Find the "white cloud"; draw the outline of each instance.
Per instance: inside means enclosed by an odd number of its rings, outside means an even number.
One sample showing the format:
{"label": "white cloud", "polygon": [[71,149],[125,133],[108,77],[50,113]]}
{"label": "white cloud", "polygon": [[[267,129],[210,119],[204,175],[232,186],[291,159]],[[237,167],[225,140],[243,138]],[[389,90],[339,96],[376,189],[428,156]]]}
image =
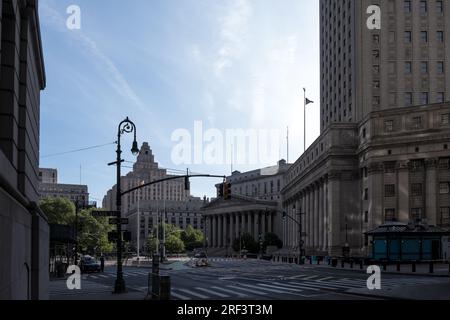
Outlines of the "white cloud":
{"label": "white cloud", "polygon": [[100,70],[104,70],[104,77],[108,84],[114,89],[116,93],[131,101],[134,105],[142,110],[147,111],[144,104],[131,87],[123,75],[112,60],[99,48],[96,42],[80,30],[70,30],[66,28],[66,18],[51,6],[51,1],[40,1],[40,14],[42,17],[42,23],[45,24],[50,25],[59,31],[64,32],[73,38],[85,48],[90,57],[95,57],[94,61],[97,63]]}
{"label": "white cloud", "polygon": [[226,15],[220,19],[220,41],[221,45],[217,53],[217,56],[214,62],[214,67],[215,75],[220,77],[225,69],[230,68],[233,64],[234,60],[239,58],[245,49],[245,41],[248,31],[248,23],[252,10],[249,0],[234,0],[230,6]]}

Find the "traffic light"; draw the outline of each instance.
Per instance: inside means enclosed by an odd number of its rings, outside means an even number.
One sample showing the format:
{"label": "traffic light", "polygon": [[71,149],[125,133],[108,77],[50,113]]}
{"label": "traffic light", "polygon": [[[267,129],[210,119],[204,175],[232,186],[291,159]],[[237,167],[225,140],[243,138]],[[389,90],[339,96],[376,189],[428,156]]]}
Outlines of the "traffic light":
{"label": "traffic light", "polygon": [[224,196],[224,184],[220,184],[218,187],[217,194],[218,192],[218,198],[223,198]]}
{"label": "traffic light", "polygon": [[223,196],[224,200],[230,200],[231,198],[231,183],[224,183],[223,192]]}

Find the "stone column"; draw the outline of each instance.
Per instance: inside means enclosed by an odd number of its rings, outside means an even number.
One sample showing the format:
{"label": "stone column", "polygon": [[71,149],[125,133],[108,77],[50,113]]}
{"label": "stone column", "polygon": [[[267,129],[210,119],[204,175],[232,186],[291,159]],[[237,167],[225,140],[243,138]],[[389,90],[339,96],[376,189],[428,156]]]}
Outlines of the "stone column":
{"label": "stone column", "polygon": [[329,238],[331,254],[334,255],[342,255],[342,247],[344,243],[340,240],[343,238],[345,239],[345,233],[342,237],[341,227],[340,206],[341,199],[340,194],[340,173],[332,172],[329,176],[329,181],[327,191],[328,193],[329,205],[328,209],[329,215],[328,214],[331,232]]}
{"label": "stone column", "polygon": [[315,250],[316,252],[319,248],[319,191],[318,184],[315,185],[314,202],[314,244]]}
{"label": "stone column", "polygon": [[230,245],[231,247],[233,243],[235,238],[235,233],[234,218],[234,214],[231,213],[229,216],[230,221],[229,230]]}
{"label": "stone column", "polygon": [[[302,211],[301,204],[300,195],[299,195],[296,201],[296,220],[301,223],[301,218],[302,220],[301,213],[301,209]],[[299,233],[301,232],[300,227],[296,222],[296,235],[295,239],[296,241],[295,246],[299,247],[299,243],[301,239]]]}
{"label": "stone column", "polygon": [[218,218],[218,247],[224,247],[223,240],[223,215],[219,215]]}
{"label": "stone column", "polygon": [[229,245],[228,242],[229,237],[228,234],[227,230],[228,228],[228,217],[227,215],[223,215],[223,222],[222,220],[223,225],[223,229],[222,240],[223,244],[225,247]]}
{"label": "stone column", "polygon": [[254,214],[253,212],[254,221],[255,221],[254,225],[254,229],[253,238],[257,241],[259,233],[259,226],[260,224],[259,215],[260,217],[259,212],[255,212]]}
{"label": "stone column", "polygon": [[436,159],[427,159],[426,162],[425,194],[426,195],[425,202],[425,210],[423,218],[426,218],[428,223],[431,225],[436,225],[440,222],[438,219],[438,215],[440,212],[437,207],[437,197],[439,193],[438,184],[437,168],[438,160]]}
{"label": "stone column", "polygon": [[261,233],[263,237],[263,240],[266,233],[266,221],[267,217],[266,213],[268,212],[262,212],[261,216],[262,222],[262,227],[261,225],[262,230]]}
{"label": "stone column", "polygon": [[307,189],[305,189],[305,196],[304,194],[305,202],[305,228],[306,234],[307,234],[305,238],[308,249],[310,248],[311,244],[311,239],[310,220],[310,209],[309,194],[309,190]]}
{"label": "stone column", "polygon": [[273,228],[272,221],[273,213],[270,211],[268,214],[268,228],[267,226],[268,233],[273,233],[273,229],[271,228]]}
{"label": "stone column", "polygon": [[399,221],[408,223],[410,218],[410,214],[409,191],[409,169],[407,161],[402,161],[397,164],[397,181],[398,203],[398,215]]}
{"label": "stone column", "polygon": [[324,228],[324,219],[323,200],[323,183],[324,182],[320,181],[319,190],[319,238],[318,242],[320,251],[324,251],[324,244],[323,240]]}
{"label": "stone column", "polygon": [[326,251],[329,255],[329,251],[328,236],[330,231],[329,228],[328,210],[327,189],[327,179],[325,179],[323,185],[323,204],[324,218],[324,222],[323,231],[324,229],[323,237],[324,251]]}
{"label": "stone column", "polygon": [[218,247],[217,234],[218,231],[217,226],[218,221],[217,220],[218,218],[215,214],[212,218],[213,227],[212,231],[213,231],[212,237],[213,241],[212,242],[212,246],[216,248]]}

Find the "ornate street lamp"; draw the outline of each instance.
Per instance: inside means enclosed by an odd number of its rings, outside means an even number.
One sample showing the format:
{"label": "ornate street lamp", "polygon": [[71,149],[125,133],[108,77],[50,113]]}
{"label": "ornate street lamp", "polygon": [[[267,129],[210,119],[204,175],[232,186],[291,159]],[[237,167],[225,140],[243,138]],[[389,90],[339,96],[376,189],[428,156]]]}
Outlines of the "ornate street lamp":
{"label": "ornate street lamp", "polygon": [[121,207],[121,164],[124,160],[121,159],[121,136],[127,133],[134,133],[134,139],[132,145],[131,151],[134,156],[138,155],[140,150],[139,151],[138,144],[136,138],[136,127],[134,123],[127,118],[119,124],[118,128],[117,151],[116,149],[117,157],[117,161],[115,162],[117,169],[117,175],[116,208],[118,221],[117,222],[117,273],[114,292],[116,294],[125,293],[126,289],[125,282],[123,277],[122,262],[122,240]]}

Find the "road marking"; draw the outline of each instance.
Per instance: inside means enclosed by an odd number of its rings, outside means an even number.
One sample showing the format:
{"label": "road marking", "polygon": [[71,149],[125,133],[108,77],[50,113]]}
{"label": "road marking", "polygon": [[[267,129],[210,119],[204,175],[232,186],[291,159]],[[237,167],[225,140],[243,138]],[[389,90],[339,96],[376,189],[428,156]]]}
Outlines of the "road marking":
{"label": "road marking", "polygon": [[110,278],[106,275],[102,275],[104,274],[98,276],[104,278]]}
{"label": "road marking", "polygon": [[215,295],[222,298],[226,298],[230,296],[223,294],[222,294],[214,291],[199,287],[196,287],[197,290],[200,290],[208,293],[211,294]]}
{"label": "road marking", "polygon": [[334,277],[325,277],[327,278],[322,278],[317,281],[323,282],[321,281],[326,281],[334,279]]}
{"label": "road marking", "polygon": [[263,290],[275,293],[281,293],[281,294],[285,293],[284,291],[272,289],[266,288],[262,288],[258,286],[246,284],[240,284],[240,285],[256,289]]}
{"label": "road marking", "polygon": [[198,293],[193,292],[187,289],[180,289],[180,288],[176,290],[181,291],[183,292],[197,297],[203,299],[208,299],[208,297],[200,294]]}
{"label": "road marking", "polygon": [[266,284],[259,283],[259,284],[257,285],[271,288],[280,289],[284,289],[297,292],[302,292],[305,290],[292,288],[284,287],[280,287],[278,284],[278,286]]}
{"label": "road marking", "polygon": [[93,279],[98,279],[98,277],[96,276],[91,275],[90,278]]}
{"label": "road marking", "polygon": [[[293,285],[281,283],[276,283],[276,282],[273,284],[281,285],[287,287],[292,287],[297,288],[300,286],[296,285]],[[313,291],[321,291],[321,290],[314,288],[303,288],[305,289]]]}
{"label": "road marking", "polygon": [[302,279],[303,280],[314,280],[312,279],[319,277],[316,275],[312,275],[314,276],[310,276]]}
{"label": "road marking", "polygon": [[184,296],[180,294],[176,293],[172,291],[171,292],[171,296],[172,296],[178,299],[183,300],[191,300],[191,298]]}
{"label": "road marking", "polygon": [[228,286],[226,287],[230,288],[243,291],[252,293],[258,295],[265,295],[268,293],[257,291],[256,291],[249,289],[236,286]]}
{"label": "road marking", "polygon": [[230,290],[228,290],[223,288],[212,286],[214,287],[210,287],[216,290],[219,290],[227,293],[239,295],[237,296],[241,297],[248,297],[248,295],[237,292]]}

